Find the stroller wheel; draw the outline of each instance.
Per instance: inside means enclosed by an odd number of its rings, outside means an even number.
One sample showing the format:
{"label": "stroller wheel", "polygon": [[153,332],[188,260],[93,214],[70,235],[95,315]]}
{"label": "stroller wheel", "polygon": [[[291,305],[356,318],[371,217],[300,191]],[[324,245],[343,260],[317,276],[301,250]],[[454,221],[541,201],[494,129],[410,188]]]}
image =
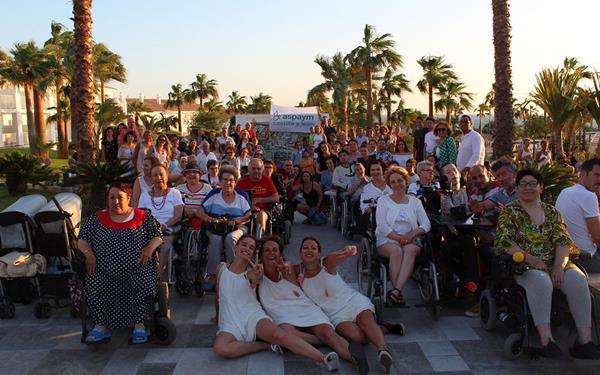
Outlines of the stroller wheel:
{"label": "stroller wheel", "polygon": [[169,319],[165,318],[157,318],[154,329],[154,335],[156,339],[160,345],[170,345],[175,339],[177,335],[176,327]]}
{"label": "stroller wheel", "polygon": [[506,359],[513,360],[518,358],[523,352],[523,343],[524,339],[522,333],[511,333],[507,338],[504,343],[503,350],[503,354]]}
{"label": "stroller wheel", "polygon": [[49,303],[45,302],[38,302],[34,307],[34,316],[39,319],[47,319],[50,317],[51,313],[51,308]]}

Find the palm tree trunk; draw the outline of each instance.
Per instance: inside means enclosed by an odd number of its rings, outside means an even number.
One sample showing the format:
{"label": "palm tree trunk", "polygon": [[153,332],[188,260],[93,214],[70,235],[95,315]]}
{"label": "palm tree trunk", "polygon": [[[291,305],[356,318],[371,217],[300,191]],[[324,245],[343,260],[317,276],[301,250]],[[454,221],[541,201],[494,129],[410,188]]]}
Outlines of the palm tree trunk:
{"label": "palm tree trunk", "polygon": [[562,127],[560,124],[552,123],[552,133],[553,141],[552,141],[554,148],[553,152],[554,154],[554,159],[559,163],[564,163],[566,159],[565,158],[562,136]]}
{"label": "palm tree trunk", "polygon": [[367,92],[366,97],[366,101],[367,109],[366,107],[367,124],[368,128],[373,126],[373,109],[372,86],[372,78],[370,69],[365,68],[366,80],[366,86]]}
{"label": "palm tree trunk", "polygon": [[96,159],[96,149],[95,145],[96,131],[94,120],[94,79],[93,75],[92,34],[92,0],[73,0],[74,28],[74,44],[75,50],[74,75],[72,85],[71,105],[72,111],[72,121],[78,132],[76,140],[79,147],[78,154],[80,163],[94,163]]}
{"label": "palm tree trunk", "polygon": [[100,82],[101,86],[101,102],[103,103],[105,100],[105,83],[102,81]]}
{"label": "palm tree trunk", "polygon": [[[182,107],[178,106],[178,130],[181,135],[182,132],[182,121],[181,108]],[[168,130],[168,124],[167,126],[167,132]]]}
{"label": "palm tree trunk", "polygon": [[429,117],[433,117],[433,86],[430,84],[428,84],[428,105]]}
{"label": "palm tree trunk", "polygon": [[479,128],[479,133],[482,134],[482,117],[480,114],[479,119],[479,123],[478,130]]}
{"label": "palm tree trunk", "polygon": [[494,143],[494,153],[496,158],[507,155],[512,157],[512,144],[514,136],[512,102],[512,83],[511,79],[512,71],[511,66],[510,35],[511,29],[509,7],[508,0],[492,0],[493,16],[494,67],[495,69],[495,82],[493,86],[495,94],[495,114],[496,134],[502,134],[502,137],[497,137]]}
{"label": "palm tree trunk", "polygon": [[68,149],[66,129],[66,125],[64,120],[63,109],[61,106],[62,99],[60,89],[62,85],[62,81],[58,81],[55,86],[56,94],[56,104],[57,117],[56,124],[57,128],[58,144],[58,157],[65,159],[68,157]]}
{"label": "palm tree trunk", "polygon": [[[34,98],[34,109],[35,113],[34,118],[34,125],[37,137],[36,141],[36,153],[45,161],[48,157],[48,149],[44,150],[43,146],[47,144],[46,130],[45,128],[44,113],[43,96],[39,90],[35,86],[33,90]],[[37,147],[38,145],[41,147]]]}
{"label": "palm tree trunk", "polygon": [[345,133],[348,134],[349,127],[348,110],[348,102],[347,98],[344,98],[343,101],[342,111],[344,118],[344,123]]}
{"label": "palm tree trunk", "polygon": [[[447,109],[446,111],[446,115],[445,119],[446,123],[450,124],[450,121],[451,113],[450,109]],[[454,125],[452,125],[452,130],[454,130]]]}
{"label": "palm tree trunk", "polygon": [[36,139],[37,141],[36,129],[34,125],[34,116],[32,96],[32,88],[30,84],[25,84],[24,88],[25,94],[25,99],[27,119],[28,138],[28,142],[32,153],[36,154],[38,153]]}

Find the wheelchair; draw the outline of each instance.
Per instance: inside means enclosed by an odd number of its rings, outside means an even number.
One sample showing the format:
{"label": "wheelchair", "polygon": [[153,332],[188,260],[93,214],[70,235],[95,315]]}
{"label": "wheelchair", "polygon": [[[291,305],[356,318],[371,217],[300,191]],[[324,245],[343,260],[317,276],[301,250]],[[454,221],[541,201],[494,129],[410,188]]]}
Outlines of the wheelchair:
{"label": "wheelchair", "polygon": [[[524,263],[516,263],[510,255],[500,255],[495,258],[487,282],[487,287],[480,296],[480,317],[483,328],[488,331],[492,331],[499,325],[503,326],[510,332],[503,345],[503,355],[506,359],[515,360],[525,353],[534,357],[539,349],[530,346],[529,339],[530,331],[535,328],[528,304],[525,289],[516,283],[515,278],[531,268]],[[564,325],[574,326],[565,295],[559,289],[554,289],[552,296],[551,326],[556,327]],[[592,301],[592,327],[595,327],[594,331],[596,339],[600,338],[600,328],[598,324],[598,318],[595,306],[594,296],[590,292]]]}
{"label": "wheelchair", "polygon": [[206,241],[206,237],[203,229],[195,230],[184,220],[179,231],[174,234],[173,249],[172,274],[174,277],[174,286],[177,293],[182,296],[189,296],[193,289],[200,298],[204,295],[204,290],[202,287],[202,281],[206,279],[207,256]]}
{"label": "wheelchair", "polygon": [[[170,320],[170,315],[169,287],[167,282],[159,282],[156,289],[156,293],[151,297],[152,301],[153,309],[152,315],[145,320],[145,328],[149,333],[150,339],[155,341],[159,344],[164,346],[169,345],[176,339],[177,331],[175,324]],[[82,329],[81,336],[81,342],[86,344],[89,350],[94,352],[99,350],[103,342],[87,343],[86,338],[89,333],[94,327],[94,323],[87,306],[84,293],[82,297],[80,308]]]}

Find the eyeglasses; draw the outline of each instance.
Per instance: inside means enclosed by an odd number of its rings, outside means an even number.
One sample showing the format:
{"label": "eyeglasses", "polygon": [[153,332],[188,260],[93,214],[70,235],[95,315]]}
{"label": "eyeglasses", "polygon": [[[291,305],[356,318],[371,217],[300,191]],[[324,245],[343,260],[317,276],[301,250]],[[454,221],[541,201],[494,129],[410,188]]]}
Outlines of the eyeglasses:
{"label": "eyeglasses", "polygon": [[433,172],[433,169],[422,169],[421,172]]}
{"label": "eyeglasses", "polygon": [[519,182],[518,186],[521,188],[534,188],[538,186],[540,184],[536,181],[532,181],[528,182]]}
{"label": "eyeglasses", "polygon": [[439,128],[435,130],[438,132],[447,132],[448,129],[444,128]]}

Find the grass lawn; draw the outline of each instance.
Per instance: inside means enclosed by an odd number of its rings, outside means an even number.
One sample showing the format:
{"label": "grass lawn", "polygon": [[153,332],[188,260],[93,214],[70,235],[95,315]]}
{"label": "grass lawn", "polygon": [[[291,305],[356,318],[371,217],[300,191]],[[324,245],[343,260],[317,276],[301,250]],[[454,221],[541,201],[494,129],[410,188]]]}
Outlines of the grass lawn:
{"label": "grass lawn", "polygon": [[[6,188],[2,187],[0,190],[0,212],[6,208],[16,201],[20,196],[16,197],[9,195]],[[55,194],[55,193],[42,190],[29,190],[23,195],[40,194],[45,196],[49,201]]]}

